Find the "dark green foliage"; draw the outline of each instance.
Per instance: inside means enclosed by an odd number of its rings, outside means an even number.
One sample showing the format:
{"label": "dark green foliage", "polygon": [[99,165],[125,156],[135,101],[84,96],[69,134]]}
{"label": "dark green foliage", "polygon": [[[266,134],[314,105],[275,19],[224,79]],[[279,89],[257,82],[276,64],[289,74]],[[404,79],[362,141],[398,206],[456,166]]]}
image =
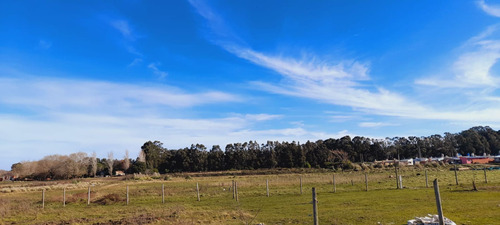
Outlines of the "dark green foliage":
{"label": "dark green foliage", "polygon": [[[323,168],[348,170],[354,168],[352,162],[371,162],[375,160],[396,159],[424,157],[454,156],[458,153],[464,155],[470,154],[481,155],[485,154],[498,155],[500,150],[500,131],[495,131],[489,127],[474,127],[456,134],[446,133],[442,136],[437,134],[426,137],[397,137],[381,139],[373,139],[357,136],[353,138],[346,136],[336,139],[319,140],[315,142],[308,141],[304,144],[293,142],[286,142],[268,141],[264,144],[260,145],[255,141],[240,143],[227,144],[224,152],[218,145],[214,145],[209,152],[203,144],[194,144],[187,148],[175,150],[167,150],[160,141],[148,141],[140,148],[146,157],[131,161],[131,165],[126,173],[182,172],[218,171],[225,170],[244,170],[280,168]],[[47,170],[43,172],[39,172],[30,176],[35,179],[59,178],[53,174],[58,171]],[[107,174],[106,159],[97,159],[97,174]],[[12,166],[12,171],[22,173],[23,163],[17,163]],[[123,168],[120,161],[115,160],[114,168]],[[41,159],[40,163],[46,162]]]}

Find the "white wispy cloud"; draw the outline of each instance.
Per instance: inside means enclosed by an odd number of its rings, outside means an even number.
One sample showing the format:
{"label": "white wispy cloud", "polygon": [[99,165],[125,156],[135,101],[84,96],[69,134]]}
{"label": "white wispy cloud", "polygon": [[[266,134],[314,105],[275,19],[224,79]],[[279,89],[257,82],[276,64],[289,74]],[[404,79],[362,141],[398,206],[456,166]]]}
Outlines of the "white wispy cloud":
{"label": "white wispy cloud", "polygon": [[375,128],[389,126],[398,126],[399,124],[390,123],[380,122],[362,122],[358,124],[359,127],[370,128]]}
{"label": "white wispy cloud", "polygon": [[126,67],[131,67],[141,64],[143,61],[144,60],[140,58],[136,58]]}
{"label": "white wispy cloud", "polygon": [[488,5],[484,0],[480,0],[478,1],[477,2],[478,6],[485,12],[491,16],[500,17],[500,5]]}
{"label": "white wispy cloud", "polygon": [[79,110],[84,109],[98,109],[102,108],[111,109],[115,108],[119,109],[128,108],[144,108],[144,106],[161,106],[181,108],[209,104],[229,102],[238,102],[242,101],[241,97],[218,91],[208,91],[197,93],[188,93],[175,87],[163,85],[142,85],[144,86],[98,81],[43,78],[27,77],[22,79],[18,78],[0,78],[0,104],[36,107],[42,107],[48,109],[75,108]]}
{"label": "white wispy cloud", "polygon": [[110,25],[122,34],[123,37],[129,40],[135,40],[136,36],[133,31],[128,21],[124,20],[112,20],[111,22],[110,20]]}
{"label": "white wispy cloud", "polygon": [[168,73],[159,69],[158,66],[161,64],[159,63],[150,63],[148,66],[148,68],[152,70],[155,75],[160,79],[163,79],[167,77]]}
{"label": "white wispy cloud", "polygon": [[471,38],[460,48],[461,54],[459,55],[445,74],[438,75],[416,80],[416,83],[422,85],[436,86],[442,88],[477,88],[492,87],[497,88],[500,84],[500,79],[491,73],[491,68],[497,63],[500,58],[500,39],[492,39],[492,36],[498,32],[498,25],[488,27],[483,33]]}
{"label": "white wispy cloud", "polygon": [[[354,111],[359,111],[370,114],[416,119],[426,119],[456,121],[499,122],[500,107],[492,106],[482,102],[469,102],[476,107],[468,107],[463,105],[455,105],[451,107],[432,107],[406,96],[382,87],[367,84],[363,81],[370,79],[368,73],[370,69],[369,64],[349,59],[341,59],[334,63],[323,60],[311,53],[308,57],[298,58],[285,57],[280,54],[271,54],[257,51],[249,47],[234,34],[222,18],[208,6],[202,2],[191,0],[191,4],[204,19],[211,30],[209,40],[237,56],[247,60],[259,66],[265,67],[282,75],[282,81],[278,83],[271,83],[263,81],[255,81],[250,83],[257,87],[268,92],[279,94],[312,99],[328,104],[352,107]],[[497,87],[498,79],[490,74],[490,70],[500,56],[500,43],[496,40],[485,39],[496,31],[495,27],[490,27],[484,32],[466,42],[466,48],[471,48],[458,57],[452,68],[453,78],[440,79],[434,77],[418,80],[417,84],[435,85],[453,87]],[[367,126],[384,124],[360,124]]]}
{"label": "white wispy cloud", "polygon": [[9,149],[0,160],[0,168],[7,169],[11,164],[21,160],[35,160],[49,154],[66,154],[78,151],[90,152],[95,151],[103,157],[110,151],[117,153],[129,149],[133,155],[137,154],[142,144],[149,140],[160,140],[169,148],[177,148],[186,147],[194,143],[200,143],[210,146],[216,144],[223,145],[230,143],[256,140],[262,143],[268,140],[291,141],[296,140],[301,141],[314,140],[335,137],[336,133],[327,133],[313,132],[296,126],[270,129],[260,129],[260,124],[282,119],[283,115],[261,113],[257,114],[231,114],[220,116],[198,118],[189,108],[210,104],[218,104],[244,102],[242,97],[213,90],[195,93],[188,93],[176,87],[162,85],[128,84],[98,81],[54,78],[43,78],[23,75],[23,77],[0,77],[0,109],[16,109],[16,113],[6,110],[0,110],[0,149]]}

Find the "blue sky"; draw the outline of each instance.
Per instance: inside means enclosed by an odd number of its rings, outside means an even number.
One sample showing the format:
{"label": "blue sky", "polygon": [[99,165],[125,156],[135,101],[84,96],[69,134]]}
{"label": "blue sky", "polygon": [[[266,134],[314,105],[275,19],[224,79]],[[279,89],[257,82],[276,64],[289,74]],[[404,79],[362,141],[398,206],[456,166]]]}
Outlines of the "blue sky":
{"label": "blue sky", "polygon": [[500,81],[498,60],[500,56],[500,2],[484,1],[196,1],[135,1],[49,1],[5,1],[0,8],[0,143],[0,169],[9,169],[11,164],[24,160],[36,160],[50,154],[65,154],[81,151],[104,157],[112,150],[118,159],[128,149],[134,158],[147,140],[161,140],[168,149],[190,146],[194,142],[208,146],[253,140],[305,141],[358,135],[376,138],[413,135],[420,136],[456,132],[479,125],[500,129]]}

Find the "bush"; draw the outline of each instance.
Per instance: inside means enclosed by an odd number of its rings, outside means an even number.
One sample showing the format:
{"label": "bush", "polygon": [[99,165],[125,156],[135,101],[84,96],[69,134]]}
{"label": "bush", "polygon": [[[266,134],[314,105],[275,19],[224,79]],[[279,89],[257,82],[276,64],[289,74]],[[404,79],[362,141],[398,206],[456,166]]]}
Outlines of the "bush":
{"label": "bush", "polygon": [[95,203],[103,205],[108,205],[113,203],[122,201],[123,200],[121,196],[117,194],[110,194],[103,196],[103,197],[96,200],[93,202]]}

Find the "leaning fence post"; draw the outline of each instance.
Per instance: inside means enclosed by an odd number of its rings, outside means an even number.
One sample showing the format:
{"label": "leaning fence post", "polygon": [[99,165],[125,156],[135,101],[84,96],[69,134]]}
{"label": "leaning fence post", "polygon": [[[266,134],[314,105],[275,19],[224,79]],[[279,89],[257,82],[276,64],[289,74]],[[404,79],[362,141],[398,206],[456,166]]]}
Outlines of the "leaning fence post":
{"label": "leaning fence post", "polygon": [[485,183],[488,183],[487,176],[486,167],[484,167],[484,173]]}
{"label": "leaning fence post", "polygon": [[42,189],[42,209],[44,209],[45,195],[45,189]]}
{"label": "leaning fence post", "polygon": [[303,192],[302,189],[302,176],[300,176],[300,192],[301,196]]}
{"label": "leaning fence post", "polygon": [[457,167],[455,163],[454,167],[454,171],[455,175],[456,185],[459,185],[457,173]]}
{"label": "leaning fence post", "polygon": [[197,181],[196,185],[197,197],[197,201],[200,201],[199,186]]}
{"label": "leaning fence post", "polygon": [[428,188],[428,179],[427,170],[425,170],[425,180],[426,188]]}
{"label": "leaning fence post", "polygon": [[91,189],[89,185],[88,190],[87,206],[88,205],[90,205]]}
{"label": "leaning fence post", "polygon": [[435,194],[437,208],[438,212],[439,220],[439,225],[444,225],[444,218],[442,209],[440,193],[439,192],[438,179],[435,179],[433,182]]}
{"label": "leaning fence post", "polygon": [[65,207],[66,197],[66,187],[64,187],[63,190],[63,207]]}
{"label": "leaning fence post", "polygon": [[313,209],[314,225],[318,225],[318,217],[317,202],[316,191],[314,187],[312,189],[312,199]]}
{"label": "leaning fence post", "polygon": [[129,203],[129,187],[127,184],[126,189],[126,205],[130,204]]}
{"label": "leaning fence post", "polygon": [[266,179],[266,185],[267,197],[271,196],[269,194],[269,186],[268,179]]}
{"label": "leaning fence post", "polygon": [[335,174],[333,174],[333,192],[336,193],[336,183]]}
{"label": "leaning fence post", "polygon": [[164,184],[162,184],[162,203],[165,203],[165,195]]}

